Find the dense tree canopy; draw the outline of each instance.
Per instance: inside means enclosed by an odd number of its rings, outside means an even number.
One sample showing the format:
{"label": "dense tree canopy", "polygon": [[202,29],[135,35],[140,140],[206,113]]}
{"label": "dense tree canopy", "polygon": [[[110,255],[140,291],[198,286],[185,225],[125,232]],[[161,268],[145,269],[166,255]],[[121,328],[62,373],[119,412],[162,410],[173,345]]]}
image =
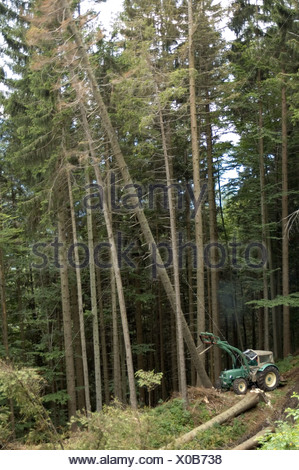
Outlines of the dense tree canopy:
{"label": "dense tree canopy", "polygon": [[[151,391],[151,405],[178,390],[187,401],[186,385],[212,385],[227,361],[213,349],[206,355],[198,354],[203,348],[199,335],[202,330],[211,331],[240,348],[272,349],[277,357],[285,356],[298,349],[298,205],[299,201],[298,118],[298,72],[299,46],[298,2],[294,0],[235,0],[225,9],[212,0],[124,1],[124,8],[111,34],[104,35],[97,20],[98,2],[93,2],[94,10],[80,16],[80,2],[42,0],[26,2],[11,0],[0,4],[1,45],[0,198],[0,270],[1,326],[0,359],[40,372],[43,378],[43,403],[55,424],[62,425],[79,410],[99,410],[115,398],[135,407],[148,402],[148,395],[135,377],[160,376]],[[0,393],[0,406],[7,402],[13,414],[21,413],[20,406]],[[226,40],[223,17],[234,35],[233,41]],[[235,139],[228,140],[231,129]]]}

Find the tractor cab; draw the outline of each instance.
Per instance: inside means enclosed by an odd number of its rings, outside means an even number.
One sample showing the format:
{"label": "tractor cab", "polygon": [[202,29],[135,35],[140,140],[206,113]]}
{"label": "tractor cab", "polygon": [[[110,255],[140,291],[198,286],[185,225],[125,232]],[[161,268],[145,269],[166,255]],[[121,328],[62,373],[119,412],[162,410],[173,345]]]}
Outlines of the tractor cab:
{"label": "tractor cab", "polygon": [[258,350],[247,349],[244,353],[245,356],[248,362],[249,366],[258,366],[258,367],[262,366],[266,363],[270,364],[274,364],[273,352],[270,351]]}

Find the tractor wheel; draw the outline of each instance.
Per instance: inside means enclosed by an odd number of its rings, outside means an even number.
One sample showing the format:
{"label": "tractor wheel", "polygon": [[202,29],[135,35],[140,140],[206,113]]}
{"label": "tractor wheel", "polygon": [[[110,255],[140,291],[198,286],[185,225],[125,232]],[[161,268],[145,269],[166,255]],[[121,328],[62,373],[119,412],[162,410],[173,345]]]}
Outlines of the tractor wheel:
{"label": "tractor wheel", "polygon": [[257,384],[260,389],[266,391],[271,391],[277,388],[279,384],[280,380],[280,376],[278,371],[276,367],[270,366],[268,366],[264,371],[258,372],[257,377]]}
{"label": "tractor wheel", "polygon": [[247,381],[243,378],[237,378],[239,379],[235,379],[233,383],[233,388],[234,392],[238,395],[245,395],[247,391],[248,386]]}

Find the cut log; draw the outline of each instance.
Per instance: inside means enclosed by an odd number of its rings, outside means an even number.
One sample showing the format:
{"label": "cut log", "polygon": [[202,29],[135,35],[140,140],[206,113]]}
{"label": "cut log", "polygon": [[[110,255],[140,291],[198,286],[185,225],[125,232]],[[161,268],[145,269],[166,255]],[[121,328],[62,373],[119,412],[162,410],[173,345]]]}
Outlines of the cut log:
{"label": "cut log", "polygon": [[245,398],[224,412],[218,415],[207,422],[203,424],[177,439],[171,444],[169,446],[176,448],[181,446],[189,442],[195,438],[198,434],[207,430],[212,427],[216,424],[221,424],[250,409],[258,404],[260,400],[264,399],[262,392],[252,392],[247,394]]}
{"label": "cut log", "polygon": [[242,443],[231,450],[249,450],[254,449],[259,445],[258,438],[263,436],[267,433],[271,433],[275,430],[274,429],[273,427],[267,427],[256,434],[252,437]]}

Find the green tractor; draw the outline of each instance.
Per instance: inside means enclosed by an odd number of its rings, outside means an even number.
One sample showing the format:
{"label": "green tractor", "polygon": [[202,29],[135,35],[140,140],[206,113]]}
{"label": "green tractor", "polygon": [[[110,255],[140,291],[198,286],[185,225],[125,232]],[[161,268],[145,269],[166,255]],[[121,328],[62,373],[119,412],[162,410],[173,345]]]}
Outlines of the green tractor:
{"label": "green tractor", "polygon": [[216,384],[216,388],[228,390],[232,387],[235,393],[239,395],[246,394],[248,387],[253,385],[265,391],[271,391],[277,388],[280,382],[280,376],[278,368],[274,363],[273,354],[271,351],[265,351],[248,349],[243,353],[237,348],[232,346],[226,341],[222,341],[219,337],[207,332],[199,334],[203,344],[216,345],[230,355],[233,362],[232,369],[222,371]]}

